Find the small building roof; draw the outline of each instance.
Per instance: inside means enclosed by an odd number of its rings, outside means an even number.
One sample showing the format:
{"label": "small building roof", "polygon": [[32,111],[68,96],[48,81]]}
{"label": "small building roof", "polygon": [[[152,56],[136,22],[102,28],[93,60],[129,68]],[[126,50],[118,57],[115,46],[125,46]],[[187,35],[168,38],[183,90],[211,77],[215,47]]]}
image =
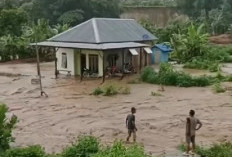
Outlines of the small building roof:
{"label": "small building roof", "polygon": [[153,47],[157,48],[163,52],[172,52],[173,50],[169,45],[165,44],[156,44],[156,45],[152,47],[155,48]]}
{"label": "small building roof", "polygon": [[81,43],[90,43],[94,44],[107,43],[116,43],[121,42],[119,43],[128,42],[139,42],[156,40],[157,38],[134,20],[132,19],[127,19],[107,18],[93,18],[89,20],[70,29],[47,40],[55,43],[56,42]]}
{"label": "small building roof", "polygon": [[[47,41],[43,42],[37,43],[38,46],[42,46],[47,47],[45,46],[52,47],[69,48],[86,49],[103,50],[112,49],[129,48],[150,47],[149,46],[149,45],[138,43],[133,42],[115,43],[107,43],[99,44],[81,43],[76,43],[58,42],[53,42]],[[35,43],[30,44],[33,46],[34,46],[37,44]]]}

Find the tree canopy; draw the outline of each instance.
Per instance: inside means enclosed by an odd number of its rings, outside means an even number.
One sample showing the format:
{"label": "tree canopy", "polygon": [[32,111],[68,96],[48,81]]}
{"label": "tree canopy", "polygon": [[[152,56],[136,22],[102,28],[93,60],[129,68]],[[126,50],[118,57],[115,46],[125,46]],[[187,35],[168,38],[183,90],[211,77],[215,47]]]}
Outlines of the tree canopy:
{"label": "tree canopy", "polygon": [[45,40],[56,34],[66,30],[70,27],[74,26],[80,23],[93,17],[110,17],[112,18],[119,17],[121,9],[119,0],[0,0],[0,60],[5,61],[16,58],[21,58],[30,57],[34,54],[32,50],[28,46],[30,42],[37,42]]}
{"label": "tree canopy", "polygon": [[179,8],[182,12],[183,13],[187,15],[193,20],[199,23],[199,24],[204,23],[206,24],[208,32],[215,34],[225,33],[228,29],[230,25],[232,22],[232,1],[230,0],[187,0],[189,1],[183,0],[177,0],[177,4]]}
{"label": "tree canopy", "polygon": [[49,20],[51,24],[55,24],[59,23],[66,24],[75,25],[85,20],[89,19],[93,17],[119,17],[120,11],[120,4],[118,0],[65,0],[32,0],[24,3],[20,6],[28,12],[31,18],[31,20],[36,20],[42,18],[48,19]]}

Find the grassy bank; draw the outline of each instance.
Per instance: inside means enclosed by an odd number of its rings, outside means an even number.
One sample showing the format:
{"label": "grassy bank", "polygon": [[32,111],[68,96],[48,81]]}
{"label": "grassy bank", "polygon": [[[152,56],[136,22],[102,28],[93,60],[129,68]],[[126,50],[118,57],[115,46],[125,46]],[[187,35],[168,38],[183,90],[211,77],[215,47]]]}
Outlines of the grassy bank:
{"label": "grassy bank", "polygon": [[158,84],[174,86],[183,87],[203,87],[211,85],[219,82],[230,81],[231,81],[231,76],[223,76],[219,71],[215,77],[203,75],[204,76],[197,76],[199,77],[192,76],[181,71],[176,71],[173,66],[167,63],[163,63],[160,67],[159,72],[156,72],[152,67],[148,67],[143,70],[140,77],[143,82],[145,82],[153,84]]}
{"label": "grassy bank", "polygon": [[[202,157],[231,157],[232,155],[232,143],[228,142],[227,143],[217,144],[216,144],[209,148],[206,148],[197,146],[196,151],[196,153]],[[183,151],[185,151],[185,146],[183,145],[181,145],[180,148]]]}

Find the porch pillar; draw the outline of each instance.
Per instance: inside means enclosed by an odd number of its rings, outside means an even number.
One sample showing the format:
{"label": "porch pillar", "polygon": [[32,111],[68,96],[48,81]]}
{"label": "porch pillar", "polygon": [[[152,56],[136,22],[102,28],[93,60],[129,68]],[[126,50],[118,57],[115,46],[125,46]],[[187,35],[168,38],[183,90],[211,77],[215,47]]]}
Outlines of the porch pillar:
{"label": "porch pillar", "polygon": [[139,69],[141,73],[142,65],[142,48],[140,48],[140,55],[139,60],[140,58],[140,64]]}
{"label": "porch pillar", "polygon": [[58,76],[57,63],[57,58],[55,58],[55,76],[56,80]]}
{"label": "porch pillar", "polygon": [[125,49],[122,49],[122,70],[124,71],[125,58],[125,53],[124,55]]}
{"label": "porch pillar", "polygon": [[90,54],[86,53],[86,69],[89,69],[89,55]]}
{"label": "porch pillar", "polygon": [[121,56],[122,54],[122,75],[121,79],[125,78],[124,77],[124,68],[125,60],[125,56],[124,52],[125,52],[123,48],[121,54],[122,52]]}
{"label": "porch pillar", "polygon": [[143,53],[145,54],[145,66],[149,65],[148,64],[148,53],[147,52]]}

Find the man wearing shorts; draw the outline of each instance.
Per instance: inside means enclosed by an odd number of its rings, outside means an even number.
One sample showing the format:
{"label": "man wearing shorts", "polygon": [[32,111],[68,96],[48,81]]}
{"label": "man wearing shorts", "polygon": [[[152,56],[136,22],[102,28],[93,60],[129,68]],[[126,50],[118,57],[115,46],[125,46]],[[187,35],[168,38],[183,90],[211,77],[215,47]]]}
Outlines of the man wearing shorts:
{"label": "man wearing shorts", "polygon": [[128,129],[128,134],[127,141],[128,143],[131,136],[132,133],[133,135],[133,141],[136,142],[136,133],[137,129],[135,123],[135,115],[134,115],[136,112],[136,110],[133,106],[131,109],[131,114],[128,115],[126,119],[126,126]]}
{"label": "man wearing shorts", "polygon": [[[195,112],[194,110],[190,110],[189,115],[191,115],[187,118],[186,127],[186,145],[187,143],[186,152],[182,155],[191,155],[189,154],[193,155],[195,151],[196,146],[195,141],[195,136],[196,130],[199,130],[202,126],[202,124],[199,119],[195,118],[194,115],[195,117]],[[191,150],[190,145],[192,142],[192,151],[189,150]]]}

